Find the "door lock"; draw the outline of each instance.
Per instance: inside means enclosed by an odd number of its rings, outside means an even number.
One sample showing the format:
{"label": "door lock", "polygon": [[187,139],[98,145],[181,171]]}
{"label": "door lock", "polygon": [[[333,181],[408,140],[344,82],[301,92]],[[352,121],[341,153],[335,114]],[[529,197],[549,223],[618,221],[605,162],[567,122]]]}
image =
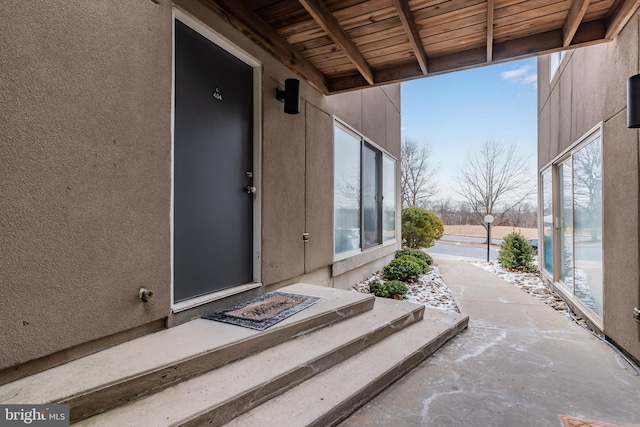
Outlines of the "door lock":
{"label": "door lock", "polygon": [[245,191],[249,194],[255,194],[257,190],[255,186],[247,186],[246,188],[245,186]]}

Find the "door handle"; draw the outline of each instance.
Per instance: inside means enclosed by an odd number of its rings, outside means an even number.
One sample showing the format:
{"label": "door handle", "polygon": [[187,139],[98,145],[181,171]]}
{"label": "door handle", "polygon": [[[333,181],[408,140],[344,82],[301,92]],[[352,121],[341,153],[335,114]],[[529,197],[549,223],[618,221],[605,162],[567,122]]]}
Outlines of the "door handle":
{"label": "door handle", "polygon": [[257,190],[255,186],[247,186],[246,188],[245,186],[245,191],[249,194],[255,194]]}

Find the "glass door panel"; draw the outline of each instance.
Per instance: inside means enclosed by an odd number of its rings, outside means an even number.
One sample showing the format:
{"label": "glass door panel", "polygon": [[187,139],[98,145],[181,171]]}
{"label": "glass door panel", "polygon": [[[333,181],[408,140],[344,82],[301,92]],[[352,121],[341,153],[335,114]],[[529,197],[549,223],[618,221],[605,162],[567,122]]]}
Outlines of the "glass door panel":
{"label": "glass door panel", "polygon": [[363,247],[366,248],[377,245],[381,243],[381,211],[380,207],[381,203],[380,186],[379,178],[380,174],[381,153],[366,145],[363,150],[363,167],[362,176],[363,192],[362,196],[363,210]]}

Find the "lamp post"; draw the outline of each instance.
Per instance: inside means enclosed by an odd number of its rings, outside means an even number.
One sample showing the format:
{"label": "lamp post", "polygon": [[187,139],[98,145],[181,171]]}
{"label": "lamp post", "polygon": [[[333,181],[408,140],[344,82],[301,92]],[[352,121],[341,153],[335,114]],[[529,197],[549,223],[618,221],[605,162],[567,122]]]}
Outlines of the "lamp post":
{"label": "lamp post", "polygon": [[490,253],[491,233],[491,224],[494,220],[494,217],[491,215],[487,215],[483,218],[487,224],[487,262],[491,261],[490,260]]}

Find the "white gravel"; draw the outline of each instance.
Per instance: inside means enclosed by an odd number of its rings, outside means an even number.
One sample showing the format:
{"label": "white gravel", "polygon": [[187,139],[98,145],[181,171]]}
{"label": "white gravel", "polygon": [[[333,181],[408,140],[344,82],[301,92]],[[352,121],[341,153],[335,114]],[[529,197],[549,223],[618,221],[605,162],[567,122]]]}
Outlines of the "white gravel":
{"label": "white gravel", "polygon": [[[404,298],[404,300],[416,303],[423,304],[427,307],[435,308],[448,311],[460,312],[452,293],[443,280],[437,266],[431,266],[430,271],[423,275],[415,282],[407,283],[408,291]],[[365,280],[353,286],[351,289],[358,292],[369,293],[369,282],[376,280],[382,282],[384,281],[381,276],[381,272],[377,272]]]}
{"label": "white gravel", "polygon": [[[510,272],[502,268],[501,264],[494,262],[472,262],[473,265],[490,272],[509,282],[543,302],[562,314],[586,327],[586,322],[578,315],[572,312],[557,294],[547,287],[541,279],[539,272],[531,273]],[[460,311],[451,291],[444,282],[436,265],[432,265],[430,271],[422,276],[415,282],[407,283],[409,291],[402,300],[423,304],[427,307],[456,312]],[[374,280],[383,281],[381,271],[376,273],[352,287],[351,290],[365,293],[369,293],[369,283]]]}

